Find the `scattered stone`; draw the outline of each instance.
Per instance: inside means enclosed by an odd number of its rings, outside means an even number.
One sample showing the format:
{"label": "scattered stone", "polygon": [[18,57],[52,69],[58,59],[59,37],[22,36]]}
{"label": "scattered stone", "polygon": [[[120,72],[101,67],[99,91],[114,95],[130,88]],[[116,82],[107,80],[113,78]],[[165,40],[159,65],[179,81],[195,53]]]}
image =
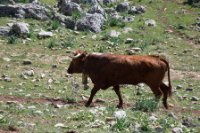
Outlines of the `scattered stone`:
{"label": "scattered stone", "polygon": [[53,64],[52,67],[53,68],[57,68],[58,67],[57,64]]}
{"label": "scattered stone", "polygon": [[105,19],[102,14],[96,13],[92,14],[88,14],[84,17],[82,19],[78,20],[76,26],[77,26],[77,30],[82,31],[86,31],[88,30],[96,33],[101,31],[101,27],[102,27],[105,20]]}
{"label": "scattered stone", "polygon": [[54,125],[54,127],[58,127],[65,128],[67,127],[62,123],[56,123],[58,124]]}
{"label": "scattered stone", "polygon": [[34,76],[34,71],[32,70],[26,70],[28,71],[24,71],[24,74],[28,76]]}
{"label": "scattered stone", "polygon": [[41,73],[40,76],[42,79],[45,78],[46,74],[45,73]]}
{"label": "scattered stone", "polygon": [[34,110],[35,109],[37,108],[34,106],[29,106],[26,108]]}
{"label": "scattered stone", "polygon": [[118,4],[116,8],[116,11],[120,12],[124,12],[128,10],[129,8],[129,2],[124,2],[119,4]]}
{"label": "scattered stone", "polygon": [[108,5],[108,4],[117,3],[119,1],[117,0],[103,0],[103,4]]}
{"label": "scattered stone", "polygon": [[186,91],[190,91],[190,92],[194,90],[191,88],[186,88]]}
{"label": "scattered stone", "polygon": [[11,59],[7,57],[3,57],[3,60],[7,62],[10,62],[11,60]]}
{"label": "scattered stone", "polygon": [[29,3],[27,4],[18,4],[12,5],[8,4],[0,5],[0,17],[8,17],[25,18],[31,18],[41,20],[46,20],[50,17],[48,17],[50,11],[46,8],[40,5],[36,4]]}
{"label": "scattered stone", "polygon": [[42,111],[38,110],[37,110],[33,113],[40,115],[44,114],[43,113]]}
{"label": "scattered stone", "polygon": [[149,19],[145,21],[145,25],[150,26],[151,26],[155,27],[156,25],[156,24],[155,20],[151,19]]}
{"label": "scattered stone", "polygon": [[10,105],[11,104],[18,104],[18,101],[7,101],[6,104]]}
{"label": "scattered stone", "polygon": [[132,15],[133,15],[145,13],[145,9],[146,10],[144,6],[132,6],[130,10],[127,12]]}
{"label": "scattered stone", "polygon": [[178,119],[176,115],[172,112],[171,112],[167,115],[170,117],[175,118],[173,119]]}
{"label": "scattered stone", "polygon": [[95,5],[90,9],[89,8],[88,13],[92,14],[97,13],[102,14],[104,17],[105,13],[105,12],[103,8],[99,5]]}
{"label": "scattered stone", "polygon": [[177,84],[176,89],[182,89],[183,88],[182,85],[178,85]]}
{"label": "scattered stone", "polygon": [[41,38],[46,38],[54,36],[53,35],[53,33],[51,32],[46,31],[42,30],[38,33],[38,37]]}
{"label": "scattered stone", "polygon": [[59,13],[60,12],[67,16],[71,16],[74,14],[72,13],[77,13],[81,14],[82,12],[82,10],[79,4],[72,2],[71,2],[67,0],[61,0],[57,3],[59,4],[57,5],[59,9]]}
{"label": "scattered stone", "polygon": [[4,76],[4,81],[7,82],[12,82],[12,79],[10,77],[6,76],[5,78]]}
{"label": "scattered stone", "polygon": [[135,17],[131,16],[133,17],[125,17],[123,18],[124,22],[133,22]]}
{"label": "scattered stone", "polygon": [[21,64],[26,65],[31,65],[32,63],[32,61],[27,59],[22,61],[24,62]]}
{"label": "scattered stone", "polygon": [[199,98],[195,96],[192,96],[191,100],[194,101],[199,101]]}
{"label": "scattered stone", "polygon": [[55,81],[53,79],[49,79],[48,82],[48,84],[51,84]]}
{"label": "scattered stone", "polygon": [[188,117],[184,119],[183,118],[182,125],[183,125],[187,127],[196,127],[196,126],[193,122],[193,121],[192,117]]}
{"label": "scattered stone", "polygon": [[134,42],[134,39],[130,38],[127,38],[125,42],[127,44]]}
{"label": "scattered stone", "polygon": [[132,31],[133,31],[133,29],[129,27],[125,27],[123,30],[123,33],[128,33]]}
{"label": "scattered stone", "polygon": [[126,112],[122,110],[118,110],[120,111],[115,111],[114,113],[114,117],[118,119],[124,119],[126,116]]}
{"label": "scattered stone", "polygon": [[114,30],[111,30],[111,32],[109,34],[110,37],[119,37],[119,36],[121,33]]}
{"label": "scattered stone", "polygon": [[10,28],[11,27],[1,26],[0,29],[0,35],[5,36],[7,36],[9,34]]}
{"label": "scattered stone", "polygon": [[126,50],[127,54],[132,55],[134,54],[142,51],[142,49],[138,47],[134,47],[136,48],[131,48]]}
{"label": "scattered stone", "polygon": [[153,115],[149,117],[149,120],[153,122],[155,122],[158,118]]}
{"label": "scattered stone", "polygon": [[106,122],[110,122],[115,120],[115,117],[106,117],[105,120]]}
{"label": "scattered stone", "polygon": [[65,27],[70,29],[74,30],[75,26],[75,22],[74,19],[73,21],[71,17],[67,16],[61,14],[56,12],[57,13],[54,13],[53,19],[58,21],[63,24],[64,24]]}
{"label": "scattered stone", "polygon": [[56,108],[60,108],[59,109],[63,107],[63,105],[59,104],[54,104],[55,109]]}
{"label": "scattered stone", "polygon": [[139,123],[135,122],[132,124],[131,123],[132,132],[136,133],[140,133],[141,131],[141,125]]}
{"label": "scattered stone", "polygon": [[28,26],[29,28],[29,24],[21,22],[13,24],[9,32],[9,34],[12,34],[22,36],[29,34],[29,30]]}
{"label": "scattered stone", "polygon": [[176,127],[172,129],[172,133],[182,133],[183,132],[182,128],[178,127]]}
{"label": "scattered stone", "polygon": [[159,126],[155,127],[155,129],[156,133],[163,133],[164,131],[162,127],[160,126]]}

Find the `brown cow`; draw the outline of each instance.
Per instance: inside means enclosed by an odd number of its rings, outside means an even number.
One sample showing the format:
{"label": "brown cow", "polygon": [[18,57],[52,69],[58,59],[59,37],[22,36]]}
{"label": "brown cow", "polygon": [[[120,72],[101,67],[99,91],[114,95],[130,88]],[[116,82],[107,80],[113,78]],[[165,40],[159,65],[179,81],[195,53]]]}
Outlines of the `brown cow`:
{"label": "brown cow", "polygon": [[[93,53],[89,54],[84,51],[75,51],[70,65],[67,72],[71,74],[76,73],[80,73],[87,74],[91,79],[94,84],[93,90],[92,88],[91,93],[89,100],[84,106],[89,106],[91,103],[93,98],[97,91],[101,89],[105,90],[109,87],[113,86],[113,88],[118,97],[119,101],[118,107],[121,108],[123,107],[123,101],[122,99],[119,84],[129,84],[136,85],[139,83],[144,83],[150,87],[154,94],[156,98],[160,98],[163,93],[163,103],[165,108],[168,109],[167,102],[167,98],[172,94],[172,89],[170,79],[170,70],[168,62],[164,59],[158,56],[149,55],[149,56],[124,55],[114,54],[109,54]],[[163,83],[163,79],[167,70],[168,72],[168,77],[169,87]]]}

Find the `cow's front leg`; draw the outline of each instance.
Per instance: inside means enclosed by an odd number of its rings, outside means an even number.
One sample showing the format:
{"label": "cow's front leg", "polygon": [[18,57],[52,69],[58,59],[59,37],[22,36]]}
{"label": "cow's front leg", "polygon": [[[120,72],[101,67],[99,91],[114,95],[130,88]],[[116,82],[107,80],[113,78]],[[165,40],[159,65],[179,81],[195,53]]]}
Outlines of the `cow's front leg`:
{"label": "cow's front leg", "polygon": [[119,103],[117,107],[119,108],[123,108],[123,100],[121,94],[120,88],[119,85],[115,85],[117,86],[113,86],[115,87],[113,88],[118,97],[119,101]]}
{"label": "cow's front leg", "polygon": [[89,107],[92,102],[93,98],[97,92],[99,89],[100,91],[100,87],[98,87],[95,85],[91,91],[90,97],[89,98],[86,104],[84,105],[87,107]]}

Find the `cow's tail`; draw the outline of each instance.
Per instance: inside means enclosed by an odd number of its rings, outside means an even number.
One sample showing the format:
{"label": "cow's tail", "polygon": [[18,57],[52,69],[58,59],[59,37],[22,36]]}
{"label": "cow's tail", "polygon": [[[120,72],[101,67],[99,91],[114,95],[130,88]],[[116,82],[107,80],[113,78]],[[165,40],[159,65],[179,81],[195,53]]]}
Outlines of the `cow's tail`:
{"label": "cow's tail", "polygon": [[171,96],[172,94],[172,88],[170,76],[170,69],[169,62],[165,59],[161,58],[162,61],[165,62],[166,66],[167,65],[168,76],[168,80],[169,86],[168,95]]}

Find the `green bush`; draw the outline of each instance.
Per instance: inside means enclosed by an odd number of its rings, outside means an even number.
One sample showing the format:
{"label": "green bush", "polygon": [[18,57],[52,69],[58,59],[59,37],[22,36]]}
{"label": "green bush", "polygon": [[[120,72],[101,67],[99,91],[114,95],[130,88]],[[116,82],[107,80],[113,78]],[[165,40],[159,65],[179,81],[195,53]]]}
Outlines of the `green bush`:
{"label": "green bush", "polygon": [[62,47],[67,48],[69,47],[73,47],[76,43],[76,38],[72,36],[68,37],[62,44],[61,42]]}
{"label": "green bush", "polygon": [[17,43],[18,39],[19,38],[15,35],[12,35],[7,38],[8,40],[9,45],[10,44],[14,44]]}
{"label": "green bush", "polygon": [[109,25],[112,27],[116,26],[117,27],[124,28],[125,26],[125,22],[121,19],[111,18],[109,21]]}
{"label": "green bush", "polygon": [[139,110],[147,112],[151,112],[157,109],[158,103],[158,101],[154,99],[149,99],[141,98],[141,100],[140,98],[138,102],[137,100],[135,107],[135,110]]}
{"label": "green bush", "polygon": [[46,46],[50,49],[51,49],[58,46],[58,43],[53,39],[52,39],[48,42],[48,46]]}
{"label": "green bush", "polygon": [[54,30],[58,29],[59,25],[60,27],[60,22],[56,20],[53,20],[51,23],[51,29]]}

